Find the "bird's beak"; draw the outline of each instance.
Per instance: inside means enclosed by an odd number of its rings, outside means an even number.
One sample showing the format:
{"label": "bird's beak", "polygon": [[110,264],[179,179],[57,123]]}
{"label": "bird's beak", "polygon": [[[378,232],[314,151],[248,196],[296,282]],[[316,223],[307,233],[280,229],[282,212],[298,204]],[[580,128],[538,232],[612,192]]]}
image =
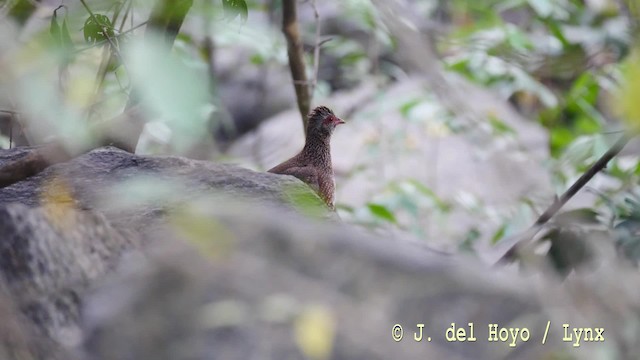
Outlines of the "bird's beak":
{"label": "bird's beak", "polygon": [[336,117],[335,123],[337,124],[335,125],[346,124],[344,123],[346,122],[341,119]]}

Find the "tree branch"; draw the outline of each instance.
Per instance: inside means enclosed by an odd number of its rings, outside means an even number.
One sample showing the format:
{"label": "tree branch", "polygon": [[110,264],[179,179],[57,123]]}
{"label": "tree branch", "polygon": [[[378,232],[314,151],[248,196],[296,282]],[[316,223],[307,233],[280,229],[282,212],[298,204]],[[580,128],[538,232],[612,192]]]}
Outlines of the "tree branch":
{"label": "tree branch", "polygon": [[622,137],[604,154],[579,178],[559,198],[555,200],[553,204],[542,214],[539,217],[533,225],[542,225],[549,221],[579,190],[599,172],[605,168],[608,162],[616,156],[624,147],[629,142],[630,138],[626,135]]}
{"label": "tree branch", "polygon": [[[109,41],[105,40],[102,40],[81,48],[74,50],[73,54],[76,54],[93,48],[99,46],[103,45]],[[123,36],[132,32],[143,26],[147,25],[148,21],[146,21],[132,27],[129,29],[118,34],[113,36],[114,39],[118,39]]]}
{"label": "tree branch", "polygon": [[314,95],[315,89],[317,85],[319,69],[319,64],[320,48],[322,44],[320,40],[320,19],[315,0],[309,0],[314,13],[315,23],[315,42],[314,47],[313,70],[313,77],[309,88],[310,98],[312,99]]}
{"label": "tree branch", "polygon": [[533,225],[523,233],[518,234],[511,238],[503,241],[504,246],[500,246],[499,253],[500,253],[498,261],[502,261],[511,259],[522,250],[523,246],[529,242],[556,213],[583,187],[599,172],[604,169],[609,161],[619,154],[632,137],[624,135],[613,145],[579,178],[558,198],[541,214]]}
{"label": "tree branch", "polygon": [[304,61],[304,57],[303,48],[300,36],[297,19],[297,7],[296,0],[283,0],[283,17],[282,30],[287,41],[289,64],[297,100],[298,107],[302,118],[303,126],[306,135],[307,121],[307,115],[310,110],[310,104],[311,102]]}

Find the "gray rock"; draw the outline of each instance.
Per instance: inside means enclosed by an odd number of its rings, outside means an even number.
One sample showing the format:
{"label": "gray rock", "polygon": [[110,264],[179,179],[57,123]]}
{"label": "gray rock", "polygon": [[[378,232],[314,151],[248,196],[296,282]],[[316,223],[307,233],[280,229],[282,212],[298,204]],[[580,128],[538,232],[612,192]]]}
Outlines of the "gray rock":
{"label": "gray rock", "polygon": [[[176,157],[137,156],[113,147],[107,147],[94,150],[70,161],[52,166],[39,174],[16,184],[0,189],[0,205],[15,202],[33,207],[41,205],[43,189],[47,189],[46,185],[55,182],[66,188],[78,209],[98,209],[109,214],[110,220],[122,225],[131,224],[139,225],[140,217],[144,215],[154,216],[154,211],[161,213],[173,201],[179,202],[198,198],[206,194],[218,194],[221,198],[253,200],[291,209],[296,207],[294,195],[307,196],[311,202],[321,204],[321,200],[304,184],[293,177],[257,172],[231,165],[227,165]],[[158,187],[160,191],[169,191],[153,201],[153,206],[146,202],[146,209],[134,208],[123,209],[113,202],[136,194],[124,193],[126,186],[122,183],[142,186],[138,190],[143,191],[147,188]],[[55,198],[57,194],[50,194]]]}
{"label": "gray rock", "polygon": [[[541,322],[539,305],[527,298],[525,289],[520,286],[505,288],[494,283],[492,272],[485,269],[476,277],[482,267],[473,260],[443,256],[421,245],[370,237],[343,226],[331,226],[256,207],[223,210],[211,204],[196,217],[218,225],[219,231],[200,238],[190,238],[177,235],[169,229],[156,230],[156,235],[164,234],[144,264],[137,260],[123,268],[123,272],[108,285],[101,288],[89,301],[85,319],[86,349],[90,359],[305,359],[304,352],[296,339],[303,318],[320,314],[327,316],[334,325],[334,332],[329,333],[331,359],[456,358],[496,359],[514,353],[510,348],[487,342],[487,324],[493,322],[504,324],[526,321],[533,332]],[[475,323],[478,343],[449,343],[444,339],[445,330],[454,321],[460,324]],[[432,343],[417,343],[412,339],[417,323],[426,323],[425,332],[434,338]],[[537,342],[522,345],[516,352],[524,357],[553,347],[542,348]],[[405,339],[397,344],[391,337],[392,326],[397,323],[405,326]],[[193,246],[206,239],[210,241],[212,248],[206,251]]]}
{"label": "gray rock", "polygon": [[[138,156],[113,148],[98,149],[65,163],[57,164],[34,176],[0,190],[0,281],[4,282],[21,315],[37,334],[68,348],[76,346],[83,336],[78,329],[80,309],[86,291],[113,269],[125,251],[139,248],[140,240],[146,233],[139,229],[162,222],[163,215],[178,203],[196,199],[205,195],[211,195],[210,200],[249,199],[281,206],[291,213],[301,198],[311,205],[323,203],[307,186],[292,177],[258,173],[230,165],[220,165],[174,157],[150,157]],[[136,179],[175,186],[175,194],[125,208],[117,201],[128,196],[117,192],[122,189],[119,185]],[[26,149],[11,149],[0,154],[3,166],[27,154]],[[319,208],[325,215],[330,214],[326,208]]]}
{"label": "gray rock", "polygon": [[119,231],[113,229],[104,217],[87,211],[80,212],[64,203],[48,204],[41,208],[31,209],[21,204],[10,204],[0,208],[0,278],[23,315],[28,318],[41,335],[51,338],[64,345],[76,345],[80,339],[78,324],[81,299],[92,283],[114,267],[116,261],[125,250],[133,248],[135,244],[135,237],[130,235],[126,237]]}
{"label": "gray rock", "polygon": [[[36,176],[0,190],[0,315],[8,313],[12,322],[0,323],[0,354],[9,358],[30,359],[11,355],[20,350],[37,359],[72,358],[89,360],[108,359],[347,359],[436,358],[459,359],[550,358],[570,351],[572,356],[587,358],[597,349],[623,357],[637,353],[640,336],[637,331],[637,295],[632,284],[638,282],[639,274],[610,263],[585,277],[567,277],[568,287],[545,275],[525,276],[499,268],[489,269],[476,259],[442,254],[421,243],[372,235],[345,224],[302,216],[296,203],[302,195],[319,200],[307,187],[294,178],[175,157],[138,156],[105,147],[52,167]],[[562,323],[606,328],[608,342],[585,344],[578,349],[562,342]],[[509,346],[510,341],[489,341],[488,324],[529,329],[530,339]],[[451,324],[468,329],[473,323],[476,342],[448,341],[446,335]],[[424,333],[432,341],[414,342],[417,324],[424,324]],[[391,331],[396,323],[405,327],[402,341],[394,342]],[[13,341],[7,326],[26,329],[21,341]],[[549,319],[552,327],[545,345],[540,343]],[[154,186],[164,181],[169,190]],[[140,196],[146,191],[156,196]],[[56,354],[70,352],[68,358]]]}
{"label": "gray rock", "polygon": [[0,359],[39,360],[37,359],[60,360],[72,360],[76,358],[66,351],[60,346],[46,337],[38,336],[35,328],[30,326],[28,321],[18,312],[11,298],[6,291],[5,285],[0,280],[0,320],[0,355]]}

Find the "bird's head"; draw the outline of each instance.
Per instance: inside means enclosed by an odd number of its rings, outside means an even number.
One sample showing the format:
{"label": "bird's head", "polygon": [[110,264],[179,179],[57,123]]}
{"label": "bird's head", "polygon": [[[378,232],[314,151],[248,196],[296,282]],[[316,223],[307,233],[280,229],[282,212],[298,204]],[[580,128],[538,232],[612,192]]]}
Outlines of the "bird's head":
{"label": "bird's head", "polygon": [[330,136],[337,125],[344,124],[345,122],[334,114],[332,110],[324,106],[318,106],[309,113],[308,118],[307,134],[318,134],[326,136]]}

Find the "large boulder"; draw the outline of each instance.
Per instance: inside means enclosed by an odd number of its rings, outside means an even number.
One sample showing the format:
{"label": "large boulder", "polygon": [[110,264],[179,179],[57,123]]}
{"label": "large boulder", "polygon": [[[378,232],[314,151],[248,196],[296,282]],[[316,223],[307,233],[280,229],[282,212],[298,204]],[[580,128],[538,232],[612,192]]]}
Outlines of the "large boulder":
{"label": "large boulder", "polygon": [[[566,287],[548,275],[526,276],[504,268],[488,268],[476,259],[436,252],[423,243],[397,238],[383,238],[338,221],[319,205],[317,196],[296,178],[256,172],[236,167],[174,157],[135,156],[112,148],[101,148],[0,190],[0,290],[6,295],[8,308],[0,295],[0,312],[11,314],[11,324],[28,330],[17,344],[29,352],[40,359],[63,358],[56,354],[68,352],[79,359],[364,359],[415,358],[482,359],[554,357],[565,351],[582,358],[598,349],[633,355],[638,351],[637,302],[630,287],[608,280],[612,271],[599,271],[587,277],[570,278]],[[607,343],[582,343],[580,349],[562,341],[563,323],[605,328]],[[491,341],[490,324],[528,330],[528,338]],[[0,325],[0,355],[13,340],[4,323]],[[471,337],[469,323],[473,324],[476,341],[463,341],[458,330],[446,331],[453,326],[466,329],[466,337]],[[637,281],[638,274],[613,268],[624,281]],[[424,341],[413,340],[419,324],[424,324]],[[617,294],[613,308],[602,300],[610,294]],[[395,324],[404,327],[402,340],[393,341],[400,333]],[[541,340],[549,323],[549,334],[544,345]]]}

